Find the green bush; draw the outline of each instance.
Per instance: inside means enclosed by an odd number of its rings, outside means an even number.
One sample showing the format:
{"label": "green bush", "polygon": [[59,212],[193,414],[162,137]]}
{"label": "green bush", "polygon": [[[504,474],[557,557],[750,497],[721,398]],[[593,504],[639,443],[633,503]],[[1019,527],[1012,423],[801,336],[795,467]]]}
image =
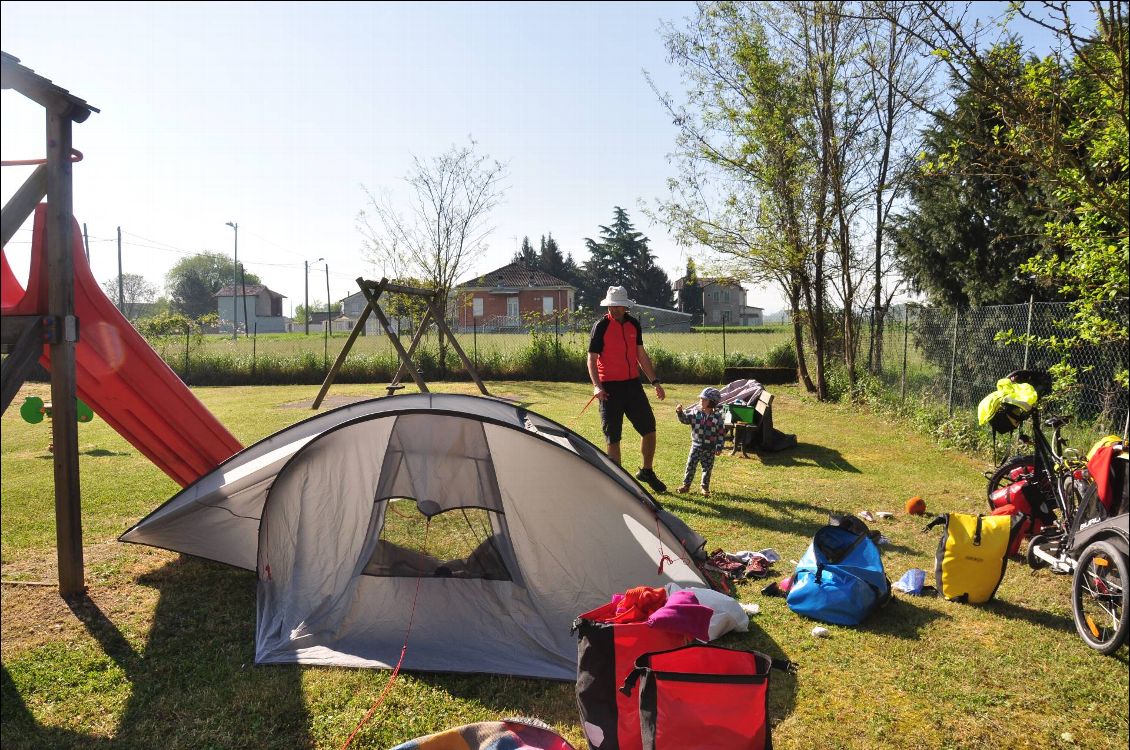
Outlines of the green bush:
{"label": "green bush", "polygon": [[764,356],[766,366],[796,369],[798,365],[795,347],[792,342],[784,342],[771,349]]}

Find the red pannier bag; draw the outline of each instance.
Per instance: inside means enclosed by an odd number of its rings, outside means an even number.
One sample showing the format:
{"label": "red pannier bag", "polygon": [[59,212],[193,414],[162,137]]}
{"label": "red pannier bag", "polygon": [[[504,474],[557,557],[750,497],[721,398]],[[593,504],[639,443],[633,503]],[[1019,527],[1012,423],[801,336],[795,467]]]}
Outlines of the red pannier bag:
{"label": "red pannier bag", "polygon": [[682,750],[688,748],[716,750],[768,750],[771,746],[768,712],[769,670],[776,669],[795,674],[795,665],[786,660],[775,660],[761,652],[737,650],[703,644],[693,645],[641,656],[621,690],[629,695],[639,680],[639,709],[643,750]]}
{"label": "red pannier bag", "polygon": [[[1044,525],[1035,517],[1029,495],[1036,490],[1023,479],[1017,479],[1013,483],[994,491],[990,496],[991,515],[1009,515],[1024,514],[1019,530],[1012,538],[1007,551],[1008,556],[1018,555],[1020,543],[1029,536],[1039,533]],[[1013,469],[1009,476],[1022,472],[1029,467]]]}
{"label": "red pannier bag", "polygon": [[616,614],[617,602],[611,602],[578,617],[573,624],[573,631],[578,637],[578,669],[576,685],[576,698],[583,730],[591,750],[641,750],[640,725],[637,701],[621,693],[618,689],[633,669],[638,658],[645,653],[666,650],[686,644],[692,640],[684,634],[652,628],[646,622],[610,623]]}

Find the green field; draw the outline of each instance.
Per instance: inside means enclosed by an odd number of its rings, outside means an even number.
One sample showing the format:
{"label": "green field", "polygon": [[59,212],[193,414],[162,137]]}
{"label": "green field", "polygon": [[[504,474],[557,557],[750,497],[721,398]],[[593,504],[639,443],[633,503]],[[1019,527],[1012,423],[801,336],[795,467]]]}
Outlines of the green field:
{"label": "green field", "polygon": [[[71,608],[57,596],[50,436],[46,424],[28,425],[13,408],[3,414],[0,554],[4,582],[0,622],[3,747],[7,748],[340,748],[389,680],[385,670],[254,665],[255,576],[248,572],[147,547],[119,544],[115,537],[173,494],[178,488],[99,419],[80,426],[83,538],[89,599]],[[830,626],[830,638],[813,638],[813,623],[790,612],[782,600],[761,595],[764,580],[739,586],[740,601],[759,604],[748,633],[726,635],[721,643],[787,657],[801,665],[796,677],[775,675],[769,700],[777,750],[820,748],[1126,748],[1129,739],[1130,674],[1125,648],[1112,659],[1095,654],[1075,635],[1070,613],[1068,578],[1012,563],[993,603],[977,607],[901,595],[858,628]],[[921,494],[932,512],[983,511],[986,461],[939,449],[925,436],[842,405],[815,402],[794,387],[774,387],[776,427],[799,436],[796,449],[747,459],[725,455],[716,462],[712,497],[666,494],[659,500],[707,538],[709,550],[777,549],[782,555],[772,578],[785,576],[830,512],[893,511],[895,518],[873,524],[891,541],[882,548],[887,575],[894,581],[912,566],[932,572],[938,532],[923,533],[924,520],[901,512],[906,498]],[[489,675],[401,674],[385,702],[350,747],[381,748],[466,722],[518,716],[540,717],[582,748],[572,684]],[[246,445],[307,416],[316,386],[197,388],[198,396]],[[512,398],[598,442],[600,433],[596,409],[580,413],[592,390],[580,383],[488,382],[495,394]],[[657,412],[659,437],[656,471],[673,487],[681,477],[689,433],[674,417],[674,404],[692,402],[701,386],[673,384]],[[384,392],[379,385],[333,386],[326,407]],[[638,453],[629,430],[624,445],[626,468],[638,468]],[[470,384],[435,384],[434,390],[474,393]],[[17,395],[45,394],[46,385],[32,385]]]}

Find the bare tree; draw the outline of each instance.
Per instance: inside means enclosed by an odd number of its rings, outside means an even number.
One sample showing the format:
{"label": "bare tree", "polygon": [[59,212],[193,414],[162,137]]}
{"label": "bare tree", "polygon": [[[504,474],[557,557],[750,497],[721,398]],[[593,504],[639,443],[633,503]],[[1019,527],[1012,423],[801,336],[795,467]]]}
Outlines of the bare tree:
{"label": "bare tree", "polygon": [[[451,290],[460,276],[466,272],[469,261],[485,250],[485,239],[494,228],[487,223],[489,214],[501,201],[505,192],[506,165],[476,151],[477,144],[472,138],[467,146],[451,146],[447,152],[427,160],[413,155],[413,167],[405,179],[410,189],[403,214],[387,192],[378,197],[363,186],[369,205],[359,213],[358,224],[369,260],[398,278],[415,277],[424,279],[434,289],[440,313],[445,315]],[[439,341],[442,364],[445,346],[441,335]]]}
{"label": "bare tree", "polygon": [[[157,296],[158,288],[147,280],[142,275],[131,273],[122,273],[121,278],[121,295],[123,304],[122,315],[132,322],[138,317],[141,304],[154,302]],[[102,287],[107,296],[112,300],[117,300],[119,296],[119,278],[116,276],[103,282]]]}
{"label": "bare tree", "polygon": [[872,374],[881,373],[884,320],[891,299],[903,286],[903,279],[890,273],[892,252],[885,241],[892,208],[896,200],[902,196],[917,153],[918,138],[912,134],[934,98],[932,80],[938,61],[936,57],[925,55],[921,41],[907,29],[918,30],[926,23],[926,12],[920,4],[893,0],[875,0],[862,4],[865,23],[864,46],[867,71],[865,82],[872,108],[872,117],[878,136],[877,158],[873,162],[872,182],[873,216],[872,315],[869,361]]}

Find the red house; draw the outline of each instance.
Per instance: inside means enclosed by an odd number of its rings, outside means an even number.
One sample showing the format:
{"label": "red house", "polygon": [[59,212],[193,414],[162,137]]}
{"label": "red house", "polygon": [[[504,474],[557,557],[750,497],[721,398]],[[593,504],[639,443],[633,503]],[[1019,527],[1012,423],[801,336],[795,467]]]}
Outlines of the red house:
{"label": "red house", "polygon": [[575,288],[563,280],[519,262],[515,262],[456,286],[452,295],[456,320],[459,327],[469,329],[476,326],[480,329],[493,330],[508,328],[520,328],[529,315],[539,315],[549,318],[560,312],[573,311]]}

